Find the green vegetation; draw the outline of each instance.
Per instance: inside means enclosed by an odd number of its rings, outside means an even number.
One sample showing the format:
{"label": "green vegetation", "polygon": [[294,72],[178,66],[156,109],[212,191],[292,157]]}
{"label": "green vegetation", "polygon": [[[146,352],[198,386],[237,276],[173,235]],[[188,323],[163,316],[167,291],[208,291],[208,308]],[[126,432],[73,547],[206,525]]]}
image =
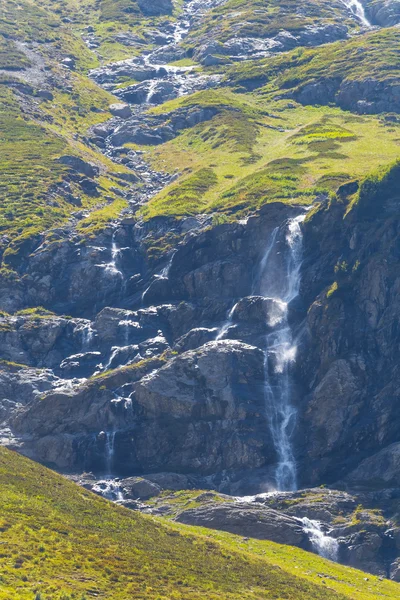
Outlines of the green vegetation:
{"label": "green vegetation", "polygon": [[[155,508],[163,507],[163,517],[172,520],[182,511],[194,508],[198,508],[211,502],[218,503],[233,502],[233,498],[213,492],[200,490],[182,490],[178,491],[167,491],[163,492],[158,496],[144,503]],[[168,507],[168,513],[166,510]]]}
{"label": "green vegetation", "polygon": [[56,313],[48,310],[41,306],[33,307],[20,310],[15,313],[16,316],[26,316],[34,318],[42,318],[57,317]]}
{"label": "green vegetation", "polygon": [[[283,100],[266,100],[263,94],[233,93],[228,90],[210,90],[169,102],[150,111],[157,114],[194,106],[215,108],[217,113],[213,119],[184,131],[174,140],[150,150],[153,166],[173,173],[179,170],[183,175],[149,202],[142,212],[145,218],[160,215],[180,215],[196,212],[220,213],[235,218],[253,211],[266,203],[276,201],[308,204],[321,194],[327,197],[345,183],[361,179],[371,170],[397,158],[400,154],[399,125],[395,122],[388,125],[385,120],[375,116],[356,116],[335,107],[307,107]],[[187,187],[198,173],[206,173],[209,168],[214,173],[213,185],[190,195],[183,193],[183,181]]]}
{"label": "green vegetation", "polygon": [[21,51],[17,47],[15,43],[11,40],[7,40],[1,37],[0,38],[0,69],[3,69],[13,71],[23,70],[31,65],[31,63],[27,56]]}
{"label": "green vegetation", "polygon": [[357,217],[364,218],[375,218],[386,209],[398,213],[400,209],[400,160],[398,160],[391,165],[381,169],[365,178],[361,184],[359,190],[350,206],[350,210],[356,212]]}
{"label": "green vegetation", "polygon": [[209,189],[216,185],[217,181],[217,177],[211,168],[204,168],[197,171],[188,177],[180,181],[179,185],[171,188],[167,193],[151,203],[149,208],[146,207],[142,210],[144,215],[148,214],[150,216],[161,213],[165,215],[184,215],[200,213],[206,205],[203,201],[204,196]]}
{"label": "green vegetation", "polygon": [[45,192],[50,186],[61,182],[65,167],[53,159],[65,152],[66,146],[65,141],[49,133],[39,124],[25,120],[12,92],[6,88],[0,86],[0,124],[2,149],[0,163],[0,196],[1,200],[0,215],[0,231],[14,232],[18,234],[26,234],[28,230],[38,231],[50,226],[56,219],[65,216],[67,211],[66,204],[62,200],[54,206],[45,210]]}
{"label": "green vegetation", "polygon": [[[400,74],[400,32],[398,28],[390,28],[376,31],[344,41],[309,49],[301,48],[266,59],[239,63],[229,69],[225,79],[233,86],[251,85],[260,87],[265,84],[264,94],[269,96],[279,91],[291,95],[308,84],[318,82],[336,83],[337,87],[343,80],[358,80],[371,79],[384,80],[396,84]],[[333,102],[333,97],[328,99]]]}
{"label": "green vegetation", "polygon": [[284,598],[288,600],[344,600],[349,599],[370,600],[378,596],[386,600],[398,598],[398,584],[369,576],[366,581],[363,573],[334,564],[297,549],[254,540],[247,541],[232,535],[164,523],[160,520],[129,511],[105,501],[46,469],[10,451],[0,448],[0,569],[0,600],[32,600],[36,597],[45,600],[78,600],[94,596],[116,600],[130,598],[137,600],[201,600],[239,600]]}

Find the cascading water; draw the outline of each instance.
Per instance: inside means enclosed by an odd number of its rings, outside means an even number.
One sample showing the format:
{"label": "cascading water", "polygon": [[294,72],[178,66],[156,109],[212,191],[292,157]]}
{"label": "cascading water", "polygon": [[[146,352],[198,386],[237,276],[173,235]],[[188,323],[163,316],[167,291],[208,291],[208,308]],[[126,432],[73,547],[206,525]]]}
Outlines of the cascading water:
{"label": "cascading water", "polygon": [[94,336],[94,329],[93,331],[90,321],[82,330],[82,348],[84,351],[88,350],[91,346],[92,341]]}
{"label": "cascading water", "polygon": [[320,522],[305,517],[301,520],[303,524],[303,530],[308,536],[314,550],[318,554],[323,557],[336,562],[338,561],[339,547],[338,541],[334,538],[329,536],[324,533]]}
{"label": "cascading water", "polygon": [[105,269],[109,272],[122,278],[123,278],[123,274],[117,267],[117,261],[120,253],[120,249],[119,249],[115,240],[115,231],[112,236],[111,253],[111,261],[105,265]]}
{"label": "cascading water", "polygon": [[291,402],[292,390],[290,375],[290,365],[295,361],[297,348],[293,341],[293,336],[288,320],[288,304],[299,294],[300,280],[300,270],[302,258],[302,240],[301,223],[306,216],[301,215],[286,222],[284,229],[274,229],[270,242],[261,261],[257,287],[260,294],[267,298],[271,298],[276,309],[268,318],[268,326],[274,326],[273,331],[266,336],[266,342],[264,368],[264,391],[266,410],[268,416],[270,432],[277,456],[277,464],[275,472],[276,489],[280,491],[294,491],[297,487],[296,462],[292,445],[292,436],[296,420],[296,410]]}
{"label": "cascading water", "polygon": [[114,458],[114,452],[115,438],[116,432],[115,431],[111,432],[106,432],[105,457],[105,461],[106,465],[107,475],[111,475],[113,466]]}
{"label": "cascading water", "polygon": [[368,27],[372,26],[366,16],[365,10],[363,4],[358,0],[343,0],[343,2],[359,20],[363,26]]}
{"label": "cascading water", "polygon": [[237,302],[229,311],[225,322],[223,323],[218,332],[215,339],[217,341],[222,340],[230,327],[232,326],[233,322],[232,318],[237,304]]}

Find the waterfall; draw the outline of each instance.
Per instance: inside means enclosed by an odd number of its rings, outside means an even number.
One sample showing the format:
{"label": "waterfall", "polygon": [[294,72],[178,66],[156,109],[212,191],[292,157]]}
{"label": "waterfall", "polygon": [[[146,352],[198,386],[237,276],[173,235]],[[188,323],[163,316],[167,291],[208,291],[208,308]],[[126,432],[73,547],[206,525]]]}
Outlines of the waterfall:
{"label": "waterfall", "polygon": [[[288,321],[288,304],[299,294],[300,280],[300,270],[302,258],[302,240],[301,223],[306,216],[301,215],[286,222],[284,229],[275,229],[261,261],[257,286],[262,296],[272,298],[277,309],[268,318],[268,326],[275,326],[274,330],[266,336],[264,367],[264,393],[266,412],[268,416],[270,433],[277,455],[277,464],[275,472],[276,489],[282,491],[294,491],[297,487],[296,463],[291,440],[296,421],[296,410],[291,402],[291,391],[290,366],[295,361],[297,350]],[[284,240],[280,238],[284,232]]]}
{"label": "waterfall", "polygon": [[82,329],[82,348],[85,352],[86,351],[91,347],[91,343],[93,339],[94,335],[94,331],[90,322]]}
{"label": "waterfall", "polygon": [[114,459],[114,452],[115,438],[116,432],[115,431],[111,432],[107,432],[106,434],[105,457],[105,461],[106,465],[107,475],[111,475]]}
{"label": "waterfall", "polygon": [[362,3],[358,0],[342,0],[346,7],[348,7],[353,14],[358,18],[365,27],[370,27],[372,26],[366,16],[364,7]]}
{"label": "waterfall", "polygon": [[151,103],[151,99],[153,96],[157,86],[158,81],[157,79],[151,81],[149,86],[145,102],[146,104],[150,104]]}
{"label": "waterfall", "polygon": [[334,538],[327,535],[323,532],[320,522],[305,517],[301,520],[303,524],[303,530],[308,536],[312,545],[312,546],[316,553],[325,558],[336,562],[338,561],[339,545],[338,541]]}
{"label": "waterfall", "polygon": [[121,271],[117,267],[117,263],[120,251],[115,240],[115,231],[112,236],[111,253],[111,261],[105,265],[105,270],[109,272],[114,275],[116,275],[123,279],[123,275]]}
{"label": "waterfall", "polygon": [[237,303],[235,303],[233,307],[229,310],[227,317],[225,321],[220,328],[216,336],[215,340],[218,341],[224,338],[225,335],[229,328],[232,326],[233,322],[232,318],[237,305]]}

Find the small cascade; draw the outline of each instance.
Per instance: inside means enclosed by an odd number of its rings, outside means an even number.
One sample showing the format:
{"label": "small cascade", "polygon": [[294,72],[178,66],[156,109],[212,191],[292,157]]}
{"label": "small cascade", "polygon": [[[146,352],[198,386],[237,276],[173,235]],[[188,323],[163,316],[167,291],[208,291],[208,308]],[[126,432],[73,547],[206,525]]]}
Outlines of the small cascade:
{"label": "small cascade", "polygon": [[153,279],[143,292],[141,296],[142,306],[144,305],[145,299],[146,294],[152,286],[154,280],[159,279],[168,279],[174,256],[178,250],[174,250],[169,259],[167,264],[163,267],[161,271],[153,276]]}
{"label": "small cascade", "polygon": [[118,324],[119,326],[123,328],[124,343],[125,347],[129,345],[130,331],[130,327],[132,326],[131,321],[127,320],[120,320]]}
{"label": "small cascade", "polygon": [[173,259],[177,251],[178,250],[174,250],[169,259],[167,264],[162,270],[160,273],[160,277],[168,278],[169,276],[170,270],[172,265]]}
{"label": "small cascade", "polygon": [[145,101],[146,104],[150,104],[151,102],[151,100],[155,92],[157,85],[158,81],[156,78],[155,80],[151,80]]}
{"label": "small cascade", "polygon": [[101,496],[109,500],[114,501],[120,501],[124,499],[123,492],[118,482],[111,480],[100,480],[92,487],[92,491]]}
{"label": "small cascade", "polygon": [[113,467],[114,459],[114,453],[115,439],[116,431],[106,433],[105,456],[105,463],[107,475],[111,475]]}
{"label": "small cascade", "polygon": [[363,4],[358,0],[343,0],[343,2],[358,19],[364,27],[372,27],[372,25],[366,16],[365,10]]}
{"label": "small cascade", "polygon": [[260,265],[257,287],[260,294],[267,298],[272,298],[277,309],[268,318],[268,325],[276,327],[266,337],[264,368],[264,392],[266,411],[268,416],[270,432],[277,456],[277,464],[275,472],[276,489],[280,491],[295,491],[297,486],[296,462],[292,445],[292,436],[296,422],[296,410],[291,401],[292,395],[292,385],[290,375],[290,369],[296,358],[297,349],[288,320],[288,304],[298,295],[300,284],[300,270],[302,259],[302,240],[301,223],[306,216],[301,215],[287,222],[283,229],[275,229],[272,233],[270,242],[266,249]]}
{"label": "small cascade", "polygon": [[87,351],[91,348],[92,342],[94,335],[94,331],[90,322],[82,329],[82,350]]}
{"label": "small cascade", "polygon": [[110,368],[113,361],[117,354],[120,349],[120,347],[118,346],[113,346],[111,350],[111,353],[109,359],[105,365],[104,366],[104,371],[106,371]]}
{"label": "small cascade", "polygon": [[339,544],[336,539],[325,534],[322,529],[321,522],[305,517],[301,520],[303,524],[303,529],[309,538],[313,548],[318,555],[327,559],[337,562],[339,553]]}
{"label": "small cascade", "polygon": [[230,310],[225,321],[219,330],[215,339],[217,341],[222,340],[229,329],[232,326],[233,322],[233,315],[237,306],[237,302]]}
{"label": "small cascade", "polygon": [[105,265],[105,270],[115,275],[117,275],[123,278],[123,274],[117,267],[117,262],[119,257],[120,251],[115,240],[115,231],[112,236],[111,253],[111,261]]}
{"label": "small cascade", "polygon": [[109,274],[113,277],[118,277],[123,284],[125,282],[125,278],[122,272],[118,267],[118,262],[121,251],[117,244],[115,239],[116,231],[114,231],[112,236],[111,249],[111,258],[110,262],[97,264],[96,266],[103,268],[105,272]]}

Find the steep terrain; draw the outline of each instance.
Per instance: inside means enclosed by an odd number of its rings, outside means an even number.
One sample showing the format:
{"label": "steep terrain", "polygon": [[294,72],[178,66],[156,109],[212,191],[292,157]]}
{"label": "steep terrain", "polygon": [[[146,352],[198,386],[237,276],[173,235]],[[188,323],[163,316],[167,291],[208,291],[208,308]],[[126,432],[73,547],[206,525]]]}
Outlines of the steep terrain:
{"label": "steep terrain", "polygon": [[[398,343],[400,136],[398,2],[250,1],[88,0],[32,3],[6,1],[0,6],[0,115],[2,134],[0,205],[0,443],[64,473],[100,494],[133,508],[175,518],[181,522],[287,543],[394,580],[400,581]],[[190,502],[179,515],[162,496],[170,490],[213,489],[226,496]]]}
{"label": "steep terrain", "polygon": [[133,597],[139,599],[156,598],[165,599],[202,598],[217,599],[271,598],[337,600],[359,598],[371,600],[378,594],[388,600],[397,598],[398,585],[372,576],[366,581],[363,573],[335,565],[303,551],[288,552],[287,548],[265,541],[252,547],[236,536],[215,536],[194,528],[190,531],[120,508],[81,489],[59,476],[7,450],[0,449],[1,549],[1,563],[0,598],[6,600],[40,598],[64,599],[98,597],[115,599]]}

